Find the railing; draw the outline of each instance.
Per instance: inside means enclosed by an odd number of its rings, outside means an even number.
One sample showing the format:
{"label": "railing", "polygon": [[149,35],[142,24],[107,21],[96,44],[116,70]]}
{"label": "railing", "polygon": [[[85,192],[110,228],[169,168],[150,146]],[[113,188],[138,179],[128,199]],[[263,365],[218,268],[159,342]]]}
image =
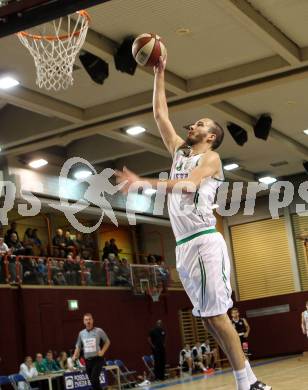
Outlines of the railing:
{"label": "railing", "polygon": [[[0,256],[0,283],[17,284],[51,285],[86,286],[108,286],[131,287],[132,283],[131,276],[131,268],[129,264],[123,264],[117,260],[114,263],[91,260],[75,260],[71,261],[62,258],[18,255],[19,256],[8,255]],[[168,279],[164,281],[167,287],[179,287],[179,282],[175,267],[165,267],[169,275]]]}

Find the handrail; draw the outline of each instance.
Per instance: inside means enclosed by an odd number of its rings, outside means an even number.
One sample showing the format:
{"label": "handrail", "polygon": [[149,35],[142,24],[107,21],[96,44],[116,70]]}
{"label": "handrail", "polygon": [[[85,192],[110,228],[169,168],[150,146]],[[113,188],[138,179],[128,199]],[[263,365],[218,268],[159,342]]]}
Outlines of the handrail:
{"label": "handrail", "polygon": [[[53,257],[14,255],[7,254],[3,256],[4,258],[4,270],[6,283],[11,283],[12,281],[11,269],[9,265],[11,263],[15,263],[16,276],[15,280],[17,284],[21,284],[25,282],[25,278],[22,271],[25,266],[25,261],[35,261],[38,266],[39,260],[43,260],[46,267],[46,272],[39,276],[44,276],[44,284],[53,285],[55,282],[55,276],[54,271],[63,273],[65,283],[62,284],[70,283],[66,279],[69,273],[75,271],[75,277],[80,274],[79,282],[76,283],[84,286],[89,284],[87,283],[90,281],[99,285],[109,286],[116,285],[115,283],[117,272],[114,267],[119,265],[116,263],[110,263],[97,260],[88,260],[82,259],[77,263],[74,258],[72,264],[79,265],[79,269],[67,270],[64,267],[58,268],[56,263],[62,262],[66,263],[71,261],[64,258]],[[163,265],[169,274],[167,282],[168,287],[179,287],[179,280],[174,280],[174,275],[177,275],[174,267],[167,265]],[[153,264],[139,265],[141,264],[128,264],[128,267],[141,267],[154,266]],[[131,283],[130,273],[127,273],[127,283]],[[38,270],[35,267],[32,276],[38,277],[38,274],[34,272]],[[90,279],[94,277],[94,275],[91,271],[95,271],[95,276],[98,280]],[[90,269],[86,266],[91,264]],[[159,264],[154,267],[159,268]],[[39,280],[36,284],[40,284]],[[74,283],[70,285],[76,285]]]}

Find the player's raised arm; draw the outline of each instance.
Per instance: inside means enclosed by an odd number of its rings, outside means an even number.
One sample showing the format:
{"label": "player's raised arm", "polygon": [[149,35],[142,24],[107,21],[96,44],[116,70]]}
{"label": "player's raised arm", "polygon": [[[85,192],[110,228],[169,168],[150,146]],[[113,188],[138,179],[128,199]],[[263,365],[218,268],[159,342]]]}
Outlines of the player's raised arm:
{"label": "player's raised arm", "polygon": [[164,73],[166,65],[166,58],[164,59],[161,57],[158,65],[154,67],[155,78],[154,81],[153,104],[153,108],[154,116],[156,122],[165,145],[172,156],[177,147],[184,143],[184,140],[178,136],[169,118],[168,108],[166,99],[165,88]]}

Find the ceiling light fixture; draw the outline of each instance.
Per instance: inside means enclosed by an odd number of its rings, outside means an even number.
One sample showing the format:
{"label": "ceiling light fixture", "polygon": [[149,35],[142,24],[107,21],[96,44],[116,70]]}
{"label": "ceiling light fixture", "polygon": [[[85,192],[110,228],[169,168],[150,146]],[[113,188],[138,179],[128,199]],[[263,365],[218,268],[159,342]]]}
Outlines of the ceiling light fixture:
{"label": "ceiling light fixture", "polygon": [[223,168],[224,170],[231,171],[240,167],[239,166],[237,163],[230,163],[223,166]]}
{"label": "ceiling light fixture", "polygon": [[308,129],[304,130],[303,129],[303,133],[306,135],[308,135]]}
{"label": "ceiling light fixture", "polygon": [[4,89],[9,89],[20,84],[19,81],[18,81],[10,76],[5,76],[0,78],[0,89],[6,90]]}
{"label": "ceiling light fixture", "polygon": [[133,126],[135,127],[131,127],[127,129],[126,128],[126,133],[130,135],[134,135],[132,136],[138,135],[146,131],[147,130],[143,127],[139,126]]}
{"label": "ceiling light fixture", "polygon": [[75,172],[73,176],[74,176],[74,178],[78,180],[82,180],[87,178],[91,176],[92,174],[93,173],[89,170],[79,170]]}
{"label": "ceiling light fixture", "polygon": [[32,168],[37,169],[48,164],[48,163],[49,162],[44,159],[36,159],[38,160],[34,160],[29,163],[29,166]]}
{"label": "ceiling light fixture", "polygon": [[274,183],[278,180],[276,178],[269,176],[263,176],[265,177],[261,177],[257,180],[261,183],[269,185]]}

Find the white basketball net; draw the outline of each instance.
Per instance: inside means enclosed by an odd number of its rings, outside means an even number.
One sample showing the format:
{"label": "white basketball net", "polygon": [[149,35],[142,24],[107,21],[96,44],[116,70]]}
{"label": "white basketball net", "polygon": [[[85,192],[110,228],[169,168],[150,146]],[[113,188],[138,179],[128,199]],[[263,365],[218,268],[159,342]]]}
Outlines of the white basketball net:
{"label": "white basketball net", "polygon": [[42,34],[36,34],[35,31],[31,32],[21,32],[17,34],[22,44],[27,48],[34,59],[37,73],[36,84],[41,88],[58,91],[61,89],[66,89],[73,84],[73,67],[76,56],[84,43],[89,25],[90,18],[85,11],[79,11],[72,16],[62,17],[47,24],[40,26],[35,30]]}

